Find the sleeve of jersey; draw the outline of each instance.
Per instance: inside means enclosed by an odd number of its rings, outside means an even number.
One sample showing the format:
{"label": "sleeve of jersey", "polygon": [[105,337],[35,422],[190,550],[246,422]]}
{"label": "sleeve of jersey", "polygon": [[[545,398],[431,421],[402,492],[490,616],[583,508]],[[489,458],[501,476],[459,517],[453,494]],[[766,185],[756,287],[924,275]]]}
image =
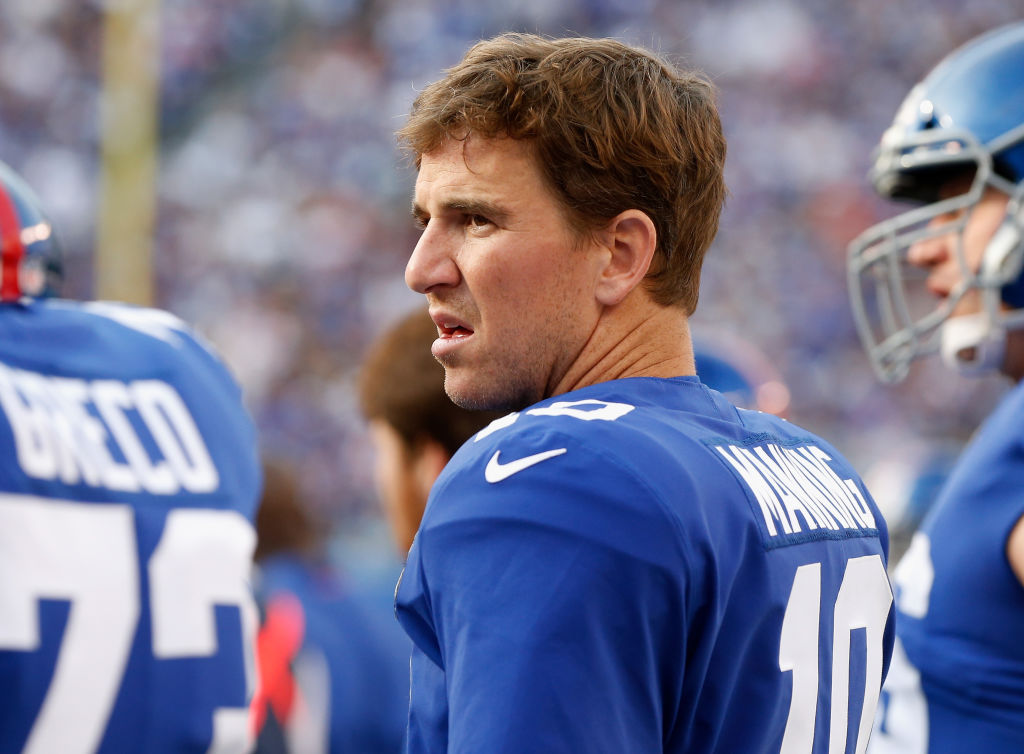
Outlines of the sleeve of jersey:
{"label": "sleeve of jersey", "polygon": [[180,330],[182,353],[188,356],[187,360],[175,358],[173,362],[177,370],[187,370],[187,379],[177,379],[175,386],[196,412],[216,416],[215,427],[204,432],[204,438],[215,455],[223,486],[235,490],[234,506],[249,519],[254,518],[263,481],[255,423],[245,403],[241,387],[225,362],[206,344],[190,330]]}
{"label": "sleeve of jersey", "polygon": [[228,365],[212,346],[204,341],[191,329],[179,331],[182,338],[182,347],[189,355],[195,366],[202,366],[205,370],[208,379],[217,384],[226,396],[238,401],[242,401],[242,388],[235,376]]}
{"label": "sleeve of jersey", "polygon": [[[597,752],[658,751],[677,705],[685,653],[684,597],[685,575],[677,527],[636,474],[576,447],[569,453],[490,485],[470,468],[453,478],[442,492],[430,524],[420,532],[406,594],[418,594],[417,619],[424,621],[418,642],[427,658],[443,667],[448,709],[448,752]],[[420,699],[414,671],[413,708],[437,709],[439,699]]]}

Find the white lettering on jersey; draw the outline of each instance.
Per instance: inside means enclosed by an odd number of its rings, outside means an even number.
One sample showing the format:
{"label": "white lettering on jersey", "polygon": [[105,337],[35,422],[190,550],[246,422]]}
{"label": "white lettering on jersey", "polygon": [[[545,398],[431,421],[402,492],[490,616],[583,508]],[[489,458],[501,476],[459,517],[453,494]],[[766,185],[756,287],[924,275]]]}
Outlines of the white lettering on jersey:
{"label": "white lettering on jersey", "polygon": [[895,640],[891,662],[882,689],[874,723],[867,750],[868,754],[928,754],[929,715],[927,702],[921,684],[920,673],[909,660],[898,635]]}
{"label": "white lettering on jersey", "polygon": [[575,401],[564,401],[554,402],[550,406],[527,410],[526,414],[540,416],[567,416],[586,421],[614,421],[634,410],[635,406],[628,404],[616,402],[610,402],[593,399],[586,399]]}
{"label": "white lettering on jersey", "polygon": [[[525,415],[558,417],[566,416],[585,421],[615,421],[634,410],[635,405],[590,399],[575,401],[564,401],[554,402],[550,406],[526,410]],[[514,412],[493,421],[474,436],[473,441],[477,442],[500,430],[515,424],[522,415],[521,412]]]}
{"label": "white lettering on jersey", "polygon": [[896,591],[897,604],[901,612],[911,617],[920,619],[925,617],[929,611],[930,597],[934,581],[934,567],[930,553],[930,539],[926,533],[919,531],[913,535],[910,545],[893,572],[893,581]]}
{"label": "white lettering on jersey", "polygon": [[819,529],[842,530],[875,528],[875,521],[870,509],[854,480],[840,478],[826,463],[830,458],[824,451],[813,445],[790,447],[768,443],[756,446],[721,445],[715,448],[728,462],[751,490],[761,510],[769,536],[776,537],[781,532],[788,535]]}
{"label": "white lettering on jersey", "polygon": [[[171,385],[158,380],[122,381],[50,377],[0,364],[0,408],[7,416],[14,439],[17,459],[25,474],[33,478],[131,492],[143,491],[167,496],[183,490],[201,494],[218,488],[218,474],[193,418],[177,391]],[[148,451],[144,436],[150,439]]]}
{"label": "white lettering on jersey", "polygon": [[477,442],[498,431],[515,423],[519,417],[519,412],[514,412],[494,420],[474,436],[473,441]]}

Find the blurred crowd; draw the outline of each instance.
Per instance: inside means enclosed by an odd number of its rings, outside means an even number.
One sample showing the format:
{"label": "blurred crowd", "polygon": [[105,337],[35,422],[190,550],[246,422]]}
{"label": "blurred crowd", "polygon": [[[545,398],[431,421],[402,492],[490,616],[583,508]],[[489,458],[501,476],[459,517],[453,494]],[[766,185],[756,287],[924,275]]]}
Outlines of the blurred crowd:
{"label": "blurred crowd", "polygon": [[[707,264],[695,333],[734,332],[757,344],[784,377],[791,393],[790,418],[830,438],[863,470],[896,457],[918,458],[924,445],[963,441],[1004,387],[997,379],[965,381],[939,369],[917,370],[898,388],[878,385],[856,337],[845,287],[845,245],[864,228],[893,211],[870,193],[866,178],[871,151],[908,88],[948,50],[982,31],[1024,15],[1023,0],[794,1],[776,0],[163,0],[160,10],[161,69],[160,156],[154,255],[157,304],[195,324],[219,349],[240,379],[268,452],[295,462],[307,499],[329,520],[358,523],[374,508],[368,446],[354,390],[360,360],[373,337],[420,301],[403,286],[402,269],[417,235],[408,211],[414,172],[397,150],[393,137],[419,88],[456,61],[473,41],[508,29],[563,35],[613,36],[646,46],[708,73],[718,87],[729,148],[727,179],[731,194]],[[92,297],[99,149],[103,10],[128,0],[5,0],[0,6],[0,155],[36,188],[58,227],[67,257],[69,297]]]}

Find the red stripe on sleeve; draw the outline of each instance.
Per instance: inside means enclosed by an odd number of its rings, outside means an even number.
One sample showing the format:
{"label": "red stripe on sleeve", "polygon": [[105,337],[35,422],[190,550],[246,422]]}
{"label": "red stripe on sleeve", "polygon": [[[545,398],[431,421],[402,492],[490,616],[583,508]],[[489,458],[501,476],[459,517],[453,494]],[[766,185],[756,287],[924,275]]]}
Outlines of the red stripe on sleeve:
{"label": "red stripe on sleeve", "polygon": [[0,183],[0,258],[2,258],[2,270],[0,280],[0,300],[15,300],[21,296],[19,277],[20,265],[26,251],[21,240],[21,224],[15,206],[8,193],[7,188]]}

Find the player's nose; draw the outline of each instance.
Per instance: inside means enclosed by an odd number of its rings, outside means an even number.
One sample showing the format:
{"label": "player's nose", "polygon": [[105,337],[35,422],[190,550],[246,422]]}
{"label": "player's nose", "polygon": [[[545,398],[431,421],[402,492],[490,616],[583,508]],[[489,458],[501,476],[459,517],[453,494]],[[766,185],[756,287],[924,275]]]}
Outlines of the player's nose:
{"label": "player's nose", "polygon": [[932,294],[941,298],[945,298],[962,274],[957,261],[956,246],[959,236],[957,232],[951,231],[917,241],[908,248],[907,259],[909,263],[923,270],[928,274],[924,284]]}
{"label": "player's nose", "polygon": [[428,222],[415,247],[407,263],[405,271],[405,280],[409,288],[419,293],[426,293],[440,286],[454,286],[459,283],[460,273],[452,252],[449,241],[441,229],[436,229]]}
{"label": "player's nose", "polygon": [[951,242],[951,234],[938,235],[917,241],[908,248],[907,261],[914,266],[927,269],[935,267],[948,259],[950,255],[949,246]]}

